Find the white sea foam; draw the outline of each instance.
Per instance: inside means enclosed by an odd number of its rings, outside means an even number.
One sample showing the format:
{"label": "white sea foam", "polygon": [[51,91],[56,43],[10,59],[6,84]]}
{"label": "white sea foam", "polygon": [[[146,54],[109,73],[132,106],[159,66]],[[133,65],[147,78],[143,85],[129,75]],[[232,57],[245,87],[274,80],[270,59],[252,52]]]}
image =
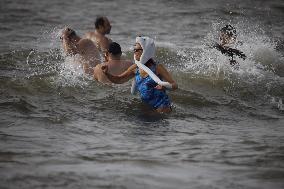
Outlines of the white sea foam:
{"label": "white sea foam", "polygon": [[232,74],[240,77],[257,79],[264,78],[274,72],[278,65],[283,63],[283,59],[279,53],[275,49],[276,45],[265,33],[259,26],[256,26],[248,28],[244,23],[238,23],[234,25],[236,27],[238,34],[238,43],[237,48],[245,53],[248,59],[244,60],[237,57],[235,59],[239,64],[239,68],[237,69],[229,64],[230,57],[224,55],[216,49],[211,46],[218,41],[219,30],[225,23],[214,23],[212,26],[212,30],[208,33],[203,42],[199,47],[192,48],[191,47],[187,53],[186,66],[184,71],[202,76],[206,76],[219,78],[220,75],[225,76],[224,79],[228,79]]}

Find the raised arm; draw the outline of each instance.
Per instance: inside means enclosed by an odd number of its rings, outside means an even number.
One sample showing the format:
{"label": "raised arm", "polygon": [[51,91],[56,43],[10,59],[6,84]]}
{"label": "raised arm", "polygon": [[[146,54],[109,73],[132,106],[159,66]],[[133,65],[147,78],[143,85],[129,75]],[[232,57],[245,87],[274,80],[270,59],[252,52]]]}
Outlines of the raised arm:
{"label": "raised arm", "polygon": [[108,73],[108,69],[107,65],[102,66],[102,70],[106,75],[110,81],[116,84],[121,84],[126,82],[135,76],[135,70],[137,66],[134,63],[133,65],[129,67],[126,71],[121,74],[117,76],[111,75],[112,74]]}
{"label": "raised arm", "polygon": [[177,84],[173,79],[171,75],[167,70],[162,64],[158,64],[157,67],[157,74],[162,75],[160,76],[164,79],[163,80],[168,82],[172,85],[172,89],[174,90],[178,88],[178,85]]}

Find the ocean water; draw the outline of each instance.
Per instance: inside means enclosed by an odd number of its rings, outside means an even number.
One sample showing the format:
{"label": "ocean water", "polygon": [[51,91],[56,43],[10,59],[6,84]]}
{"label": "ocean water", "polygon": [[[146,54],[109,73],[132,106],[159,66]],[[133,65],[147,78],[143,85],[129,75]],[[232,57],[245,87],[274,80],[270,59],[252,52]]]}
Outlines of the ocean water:
{"label": "ocean water", "polygon": [[[28,188],[179,188],[264,189],[268,188],[279,189],[284,188],[284,48],[284,2],[280,0],[264,1],[265,0],[231,1],[188,0],[102,1],[73,0],[67,1],[1,0],[0,5],[0,181],[0,188],[6,189]],[[94,20],[99,15],[107,16],[112,24],[111,39],[121,44],[126,58],[133,59],[132,49],[137,35],[147,35],[155,38],[157,49],[156,59],[167,67],[179,85],[179,90],[168,92],[173,104],[173,112],[167,115],[160,115],[149,110],[141,101],[139,97],[130,94],[130,82],[121,85],[105,86],[84,75],[81,67],[76,64],[62,52],[59,36],[61,29],[65,26],[71,27],[81,36],[86,32],[94,29]],[[236,26],[240,48],[247,56],[246,60],[236,59],[240,64],[239,70],[232,68],[228,63],[228,58],[210,46],[218,39],[218,30],[227,23]]]}

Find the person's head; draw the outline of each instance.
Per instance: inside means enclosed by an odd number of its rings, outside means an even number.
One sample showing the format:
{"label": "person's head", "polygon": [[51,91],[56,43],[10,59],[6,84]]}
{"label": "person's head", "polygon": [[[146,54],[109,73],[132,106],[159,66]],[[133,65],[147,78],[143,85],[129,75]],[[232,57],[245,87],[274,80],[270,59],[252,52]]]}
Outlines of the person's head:
{"label": "person's head", "polygon": [[136,37],[136,42],[134,48],[134,57],[136,61],[140,61],[140,63],[145,64],[149,60],[154,58],[155,54],[155,44],[154,39],[151,38],[146,36],[138,36],[140,37]]}
{"label": "person's head", "polygon": [[110,56],[113,59],[120,59],[120,58],[122,54],[121,48],[119,44],[115,42],[111,42],[109,45],[109,46],[106,52],[106,57]]}
{"label": "person's head", "polygon": [[236,39],[237,35],[236,33],[236,29],[233,26],[229,25],[224,26],[226,27],[221,28],[220,33],[220,38],[221,44],[224,44],[222,45],[227,44],[234,43]]}
{"label": "person's head", "polygon": [[66,27],[68,28],[65,28],[62,32],[62,36],[60,37],[62,40],[63,36],[65,38],[69,38],[67,39],[71,40],[77,36],[75,31],[73,29]]}
{"label": "person's head", "polygon": [[104,34],[109,34],[111,30],[111,26],[109,20],[108,21],[107,17],[103,17],[99,16],[101,17],[97,17],[94,24],[95,24],[95,29],[101,33]]}
{"label": "person's head", "polygon": [[143,50],[142,45],[141,47],[140,43],[135,43],[134,48],[134,56],[135,60],[140,61],[141,55],[142,57]]}

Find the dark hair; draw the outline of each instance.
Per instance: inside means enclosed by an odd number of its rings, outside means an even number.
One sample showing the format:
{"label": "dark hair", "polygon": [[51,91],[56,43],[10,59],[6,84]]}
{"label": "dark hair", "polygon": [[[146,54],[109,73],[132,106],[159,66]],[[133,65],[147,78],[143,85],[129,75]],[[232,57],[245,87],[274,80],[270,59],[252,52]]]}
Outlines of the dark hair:
{"label": "dark hair", "polygon": [[68,36],[69,39],[75,36],[76,36],[76,32],[72,29],[71,28],[67,28],[68,31],[70,32]]}
{"label": "dark hair", "polygon": [[119,44],[115,42],[111,42],[109,45],[108,50],[109,54],[110,52],[111,54],[116,56],[117,55],[121,55],[122,53],[121,48]]}
{"label": "dark hair", "polygon": [[73,30],[69,35],[68,37],[70,38],[76,36],[76,32]]}
{"label": "dark hair", "polygon": [[232,25],[228,24],[230,25],[226,25],[225,27],[221,28],[221,30],[220,31],[225,33],[231,37],[233,36],[236,37],[237,33],[236,34],[236,30]]}
{"label": "dark hair", "polygon": [[94,23],[95,24],[95,28],[98,29],[99,29],[100,26],[104,26],[105,21],[105,17],[99,16],[101,17],[97,17]]}

